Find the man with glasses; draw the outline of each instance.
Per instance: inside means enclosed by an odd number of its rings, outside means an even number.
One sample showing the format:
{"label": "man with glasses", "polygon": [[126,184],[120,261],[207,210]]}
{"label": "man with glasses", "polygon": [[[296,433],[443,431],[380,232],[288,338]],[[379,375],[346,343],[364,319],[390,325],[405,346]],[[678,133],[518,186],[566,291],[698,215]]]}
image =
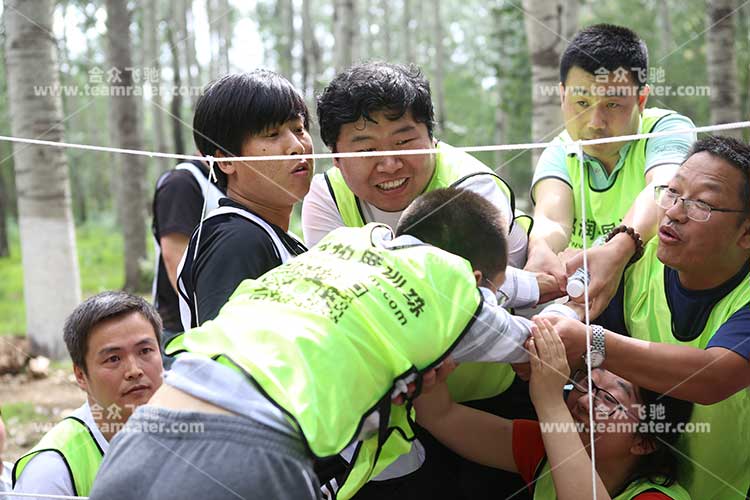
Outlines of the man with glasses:
{"label": "man with glasses", "polygon": [[[613,300],[591,329],[591,358],[593,366],[601,366],[641,387],[696,403],[692,423],[711,426],[687,431],[677,445],[680,455],[680,481],[695,499],[744,499],[750,482],[750,391],[750,283],[750,146],[732,138],[716,136],[699,140],[670,183],[654,189],[660,217],[658,237],[646,244],[642,259],[628,268]],[[586,350],[586,327],[572,320],[551,318],[564,340],[569,359],[579,359]]]}

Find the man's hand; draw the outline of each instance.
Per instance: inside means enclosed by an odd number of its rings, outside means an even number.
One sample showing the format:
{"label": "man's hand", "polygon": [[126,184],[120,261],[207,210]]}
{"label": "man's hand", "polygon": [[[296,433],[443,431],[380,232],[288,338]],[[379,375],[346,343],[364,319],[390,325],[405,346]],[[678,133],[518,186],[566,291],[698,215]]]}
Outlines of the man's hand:
{"label": "man's hand", "polygon": [[586,328],[585,324],[579,321],[562,316],[554,315],[545,315],[544,319],[548,320],[555,330],[561,339],[565,348],[567,358],[569,366],[574,367],[580,366],[583,354],[586,350]]}
{"label": "man's hand", "polygon": [[539,297],[538,304],[543,304],[549,302],[565,295],[565,289],[560,287],[560,282],[551,274],[539,272],[535,273],[539,290]]}
{"label": "man's hand", "polygon": [[[448,376],[457,368],[457,363],[449,356],[438,366],[426,372],[422,376],[422,383],[421,394],[429,393],[437,384],[447,381]],[[417,386],[414,382],[407,384],[407,394],[403,393],[392,399],[392,403],[398,405],[404,404],[405,401],[413,396]]]}
{"label": "man's hand", "polygon": [[[634,246],[631,239],[630,250],[628,252],[627,242],[619,241],[615,244],[607,244],[589,249],[587,257],[588,269],[590,274],[589,289],[589,310],[591,318],[597,318],[609,304],[616,292],[624,270],[632,254]],[[566,271],[570,276],[579,268],[583,267],[583,253],[579,253],[566,261]],[[585,295],[570,299],[575,302],[584,303]],[[625,235],[627,239],[631,237]]]}
{"label": "man's hand", "polygon": [[[547,244],[544,240],[540,240],[535,243],[533,250],[530,247],[528,259],[524,270],[549,275],[556,281],[556,287],[560,292],[564,292],[567,282],[567,276],[564,263],[560,259]],[[542,284],[540,281],[540,303],[542,303],[542,297],[545,293],[542,289]]]}

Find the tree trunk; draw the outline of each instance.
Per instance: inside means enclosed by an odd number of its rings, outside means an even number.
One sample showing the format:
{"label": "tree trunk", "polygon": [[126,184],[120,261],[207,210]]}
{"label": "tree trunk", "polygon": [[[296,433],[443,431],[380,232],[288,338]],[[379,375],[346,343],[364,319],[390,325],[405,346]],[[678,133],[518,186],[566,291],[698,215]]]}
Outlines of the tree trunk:
{"label": "tree trunk", "polygon": [[294,10],[292,0],[276,0],[275,13],[280,22],[280,30],[276,40],[276,52],[278,59],[278,64],[279,72],[292,82],[294,71],[294,62],[292,52],[295,39],[294,18]]}
{"label": "tree trunk", "polygon": [[[557,92],[559,77],[558,65],[564,41],[556,34],[562,32],[563,18],[562,5],[557,2],[548,2],[544,0],[523,0],[523,7],[525,12],[524,21],[527,37],[527,43],[532,65],[532,140],[537,142],[546,141],[558,133],[562,124],[559,96]],[[535,166],[540,154],[540,149],[533,149],[532,161]]]}
{"label": "tree trunk", "polygon": [[[708,0],[707,21],[709,28],[707,35],[707,65],[711,94],[710,98],[711,106],[711,124],[719,124],[740,121],[740,113],[737,88],[737,76],[735,46],[735,20],[733,12],[737,6],[735,0]],[[741,129],[723,131],[722,134],[742,138],[742,133]]]}
{"label": "tree trunk", "polygon": [[415,44],[412,27],[412,16],[411,12],[412,0],[403,0],[403,15],[402,19],[403,51],[406,57],[406,63],[416,63],[416,57]]}
{"label": "tree trunk", "polygon": [[[563,29],[562,33],[565,39],[565,43],[570,41],[578,30],[579,20],[580,0],[569,0],[560,2],[563,9]],[[664,4],[667,0],[663,0]]]}
{"label": "tree trunk", "polygon": [[[61,333],[65,318],[80,301],[80,283],[71,206],[69,179],[64,150],[59,148],[14,144],[21,249],[24,272],[24,290],[27,330],[33,352],[58,359],[65,357],[66,352]],[[35,86],[48,86],[54,88],[60,85],[55,40],[50,35],[52,28],[53,5],[51,0],[5,0],[4,15],[9,107],[12,135],[55,141],[63,141],[62,108],[60,97],[34,94]]]}
{"label": "tree trunk", "polygon": [[445,130],[446,118],[444,83],[444,62],[445,60],[443,34],[443,25],[441,17],[441,0],[433,0],[434,26],[433,32],[434,36],[434,42],[436,50],[435,55],[435,73],[434,86],[437,106],[436,115],[437,127],[439,134]]}
{"label": "tree trunk", "polygon": [[192,0],[183,0],[182,4],[181,13],[184,20],[182,24],[184,36],[183,43],[186,62],[186,68],[187,82],[191,89],[190,94],[190,98],[193,109],[197,101],[198,95],[196,89],[201,86],[200,73],[200,67],[197,61],[197,55],[195,45],[195,25],[194,18],[192,14]]}
{"label": "tree trunk", "polygon": [[381,4],[382,16],[379,22],[380,29],[379,33],[379,37],[382,41],[383,45],[383,56],[385,61],[391,61],[392,54],[391,31],[390,21],[391,15],[391,8],[389,0],[381,0]]}
{"label": "tree trunk", "polygon": [[8,208],[10,204],[9,197],[9,191],[7,187],[3,169],[0,169],[0,258],[8,257],[10,255],[8,231],[7,225],[8,213]]}
{"label": "tree trunk", "polygon": [[232,34],[231,11],[228,0],[218,0],[219,14],[219,26],[220,30],[219,35],[219,56],[222,75],[230,72],[229,51],[231,47]]}
{"label": "tree trunk", "polygon": [[[182,133],[182,121],[181,117],[182,101],[182,96],[179,91],[173,92],[170,107],[173,140],[175,153],[180,154],[185,154],[185,146]],[[175,40],[175,35],[171,27],[167,27],[167,32],[168,44],[171,52],[172,60],[173,82],[174,87],[178,90],[182,86],[180,62],[177,44]]]}
{"label": "tree trunk", "polygon": [[307,96],[314,100],[314,96],[318,89],[318,76],[320,73],[321,49],[314,31],[314,24],[312,16],[312,0],[303,0],[302,5],[302,39],[303,43],[302,66],[302,72],[303,86]]}
{"label": "tree trunk", "polygon": [[[145,67],[149,68],[149,74],[144,80],[145,85],[149,86],[151,90],[151,106],[152,126],[154,142],[152,146],[158,151],[165,152],[169,150],[166,140],[164,122],[164,108],[161,93],[159,92],[161,80],[160,41],[161,40],[159,27],[161,16],[157,7],[159,2],[145,2],[144,33]],[[161,162],[166,165],[166,162]]]}
{"label": "tree trunk", "polygon": [[334,56],[335,68],[337,72],[341,71],[351,66],[355,58],[355,49],[356,37],[355,33],[356,25],[355,0],[335,0],[334,7],[334,24],[335,52]]}
{"label": "tree trunk", "polygon": [[[130,29],[131,14],[125,0],[106,0],[109,59],[113,73],[119,76],[109,83],[113,94],[110,100],[118,147],[139,150],[142,146],[138,98],[131,95],[136,83],[133,81]],[[143,282],[140,271],[140,263],[146,260],[145,194],[143,184],[145,180],[146,166],[143,157],[119,155],[117,159],[120,166],[119,188],[121,192],[122,213],[122,226],[125,250],[125,289],[129,291],[143,291]]]}
{"label": "tree trunk", "polygon": [[660,0],[658,3],[659,32],[660,44],[660,49],[662,57],[666,56],[672,49],[673,42],[672,39],[672,32],[670,12],[670,5],[669,0]]}

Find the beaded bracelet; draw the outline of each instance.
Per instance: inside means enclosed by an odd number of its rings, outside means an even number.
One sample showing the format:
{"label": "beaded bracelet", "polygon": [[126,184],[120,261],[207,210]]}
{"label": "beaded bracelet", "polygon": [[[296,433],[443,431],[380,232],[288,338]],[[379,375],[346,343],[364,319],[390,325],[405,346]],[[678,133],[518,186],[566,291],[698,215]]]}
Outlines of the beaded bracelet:
{"label": "beaded bracelet", "polygon": [[635,246],[635,251],[628,263],[628,266],[641,258],[644,252],[644,244],[639,233],[633,228],[625,225],[619,225],[611,230],[607,235],[605,239],[605,243],[611,240],[615,236],[620,233],[626,233],[633,239]]}

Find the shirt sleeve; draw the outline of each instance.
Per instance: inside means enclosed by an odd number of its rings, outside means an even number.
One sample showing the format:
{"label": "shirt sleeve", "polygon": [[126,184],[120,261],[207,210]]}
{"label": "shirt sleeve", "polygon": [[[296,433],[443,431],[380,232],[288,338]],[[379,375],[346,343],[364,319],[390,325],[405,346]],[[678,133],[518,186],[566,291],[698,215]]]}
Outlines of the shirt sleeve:
{"label": "shirt sleeve", "polygon": [[494,295],[489,289],[480,287],[484,300],[481,308],[475,320],[459,343],[454,348],[451,354],[456,362],[503,362],[516,363],[528,361],[528,353],[523,346],[531,331],[531,322],[525,318],[514,316],[498,305]]}
{"label": "shirt sleeve", "polygon": [[[495,177],[488,175],[476,175],[467,179],[456,187],[466,189],[478,194],[492,203],[501,212],[506,229],[510,225],[514,216],[512,212],[511,201],[502,189],[498,185]],[[520,267],[525,264],[528,242],[528,238],[522,227],[515,225],[507,236],[508,256],[508,261],[510,265]]]}
{"label": "shirt sleeve", "polygon": [[505,273],[506,280],[500,288],[500,292],[507,297],[507,302],[502,306],[506,308],[516,308],[521,309],[536,306],[539,299],[539,288],[535,273],[522,270],[514,267],[508,266]]}
{"label": "shirt sleeve", "polygon": [[20,493],[34,493],[71,496],[75,494],[69,471],[62,457],[57,452],[47,451],[38,454],[29,461],[17,481],[13,491]]}
{"label": "shirt sleeve", "polygon": [[531,186],[531,201],[535,203],[533,194],[535,185],[540,181],[547,178],[555,178],[560,180],[572,187],[572,182],[568,173],[566,162],[566,149],[564,143],[557,137],[550,146],[546,147],[540,156],[535,169]]}
{"label": "shirt sleeve", "polygon": [[303,201],[301,218],[303,235],[305,243],[308,248],[313,246],[334,229],[345,226],[335,202],[329,191],[327,183],[323,174],[316,174],[313,178],[309,191]]}
{"label": "shirt sleeve", "polygon": [[717,347],[725,348],[734,352],[746,359],[750,361],[750,343],[748,335],[748,331],[750,331],[750,305],[746,305],[731,316],[725,323],[721,325],[707,344],[706,349]]}
{"label": "shirt sleeve", "polygon": [[[674,135],[655,137],[649,138],[646,145],[645,158],[644,173],[657,166],[668,164],[681,164],[686,158],[689,151],[696,139],[696,132],[689,132]],[[695,127],[694,123],[688,118],[682,115],[676,114],[673,114],[662,117],[651,132],[659,132],[670,131]]]}
{"label": "shirt sleeve", "polygon": [[200,220],[203,203],[203,196],[199,186],[189,171],[177,170],[171,172],[156,190],[154,197],[154,218],[158,238],[175,233],[190,236]]}
{"label": "shirt sleeve", "polygon": [[273,243],[263,229],[252,223],[238,217],[233,217],[209,239],[199,252],[198,257],[193,266],[193,281],[200,323],[214,318],[238,286],[243,280],[257,278],[269,270],[281,264]]}
{"label": "shirt sleeve", "polygon": [[517,419],[513,421],[512,442],[512,449],[515,462],[520,475],[528,487],[533,481],[538,466],[546,455],[539,423],[532,420]]}

